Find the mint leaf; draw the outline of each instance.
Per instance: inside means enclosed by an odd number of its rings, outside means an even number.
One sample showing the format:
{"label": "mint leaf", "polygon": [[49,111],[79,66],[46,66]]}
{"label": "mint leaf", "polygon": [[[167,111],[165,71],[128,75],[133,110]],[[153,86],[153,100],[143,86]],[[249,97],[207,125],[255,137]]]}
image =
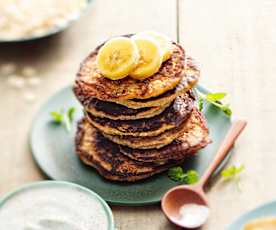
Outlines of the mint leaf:
{"label": "mint leaf", "polygon": [[246,168],[244,167],[246,166],[242,165],[239,167],[232,165],[234,166],[230,166],[222,171],[221,174],[221,175],[225,181],[226,180],[239,179],[239,176],[241,172]]}
{"label": "mint leaf", "polygon": [[233,165],[234,166],[230,166],[222,171],[221,173],[221,177],[225,180],[223,181],[229,181],[231,180],[235,182],[239,191],[243,190],[241,189],[240,176],[241,172],[246,168],[244,167],[246,166],[242,165],[238,167]]}
{"label": "mint leaf", "polygon": [[202,97],[200,97],[198,101],[199,112],[200,111],[204,110],[203,109],[204,101]]}
{"label": "mint leaf", "polygon": [[177,167],[173,167],[169,169],[168,174],[169,178],[175,181],[183,181],[185,176],[184,172],[182,168],[183,167],[178,166]]}
{"label": "mint leaf", "polygon": [[52,117],[54,121],[54,122],[59,123],[59,124],[63,122],[64,117],[62,113],[56,112],[54,111],[49,114],[52,116]]}
{"label": "mint leaf", "polygon": [[187,171],[185,179],[186,184],[193,184],[199,181],[199,176],[197,172],[198,171],[192,170],[188,170],[190,171]]}
{"label": "mint leaf", "polygon": [[228,116],[231,117],[232,113],[232,111],[229,107],[229,105],[222,105],[221,108],[224,113]]}
{"label": "mint leaf", "polygon": [[71,129],[72,124],[74,117],[74,116],[76,109],[74,107],[70,107],[65,113],[63,109],[62,108],[61,112],[54,111],[50,113],[51,116],[54,122],[58,124],[63,125],[67,131],[70,131]]}
{"label": "mint leaf", "polygon": [[231,117],[232,113],[231,109],[230,108],[229,104],[224,104],[219,100],[221,100],[228,94],[221,92],[215,93],[211,93],[205,94],[202,92],[198,90],[197,91],[197,92],[200,97],[198,102],[199,110],[202,111],[204,103],[204,101],[208,102],[208,103],[212,104],[224,112],[224,114],[230,117]]}
{"label": "mint leaf", "polygon": [[183,182],[185,184],[193,184],[199,181],[199,177],[198,173],[194,170],[190,170],[185,173],[182,167],[178,166],[169,169],[168,174],[169,178],[175,181]]}
{"label": "mint leaf", "polygon": [[226,95],[226,93],[220,92],[218,93],[208,93],[206,96],[206,100],[212,102],[214,102],[222,100]]}
{"label": "mint leaf", "polygon": [[74,107],[70,107],[67,113],[67,115],[69,119],[69,120],[72,124],[73,120],[74,114],[76,110]]}

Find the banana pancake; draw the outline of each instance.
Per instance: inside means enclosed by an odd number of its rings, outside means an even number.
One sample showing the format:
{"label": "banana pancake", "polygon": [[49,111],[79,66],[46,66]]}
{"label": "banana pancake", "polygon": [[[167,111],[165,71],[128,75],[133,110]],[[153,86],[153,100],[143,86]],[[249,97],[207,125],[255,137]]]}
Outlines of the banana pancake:
{"label": "banana pancake", "polygon": [[86,119],[82,119],[79,123],[78,126],[76,138],[76,152],[84,163],[93,167],[98,171],[98,173],[107,179],[117,181],[134,181],[143,179],[166,170],[173,165],[172,164],[160,165],[155,165],[148,163],[144,163],[138,162],[127,157],[120,152],[119,146],[108,140],[101,135]]}
{"label": "banana pancake", "polygon": [[152,76],[142,81],[133,79],[129,77],[114,81],[103,76],[98,69],[96,60],[98,52],[101,46],[95,49],[85,60],[82,64],[78,73],[77,76],[74,88],[75,93],[81,102],[87,98],[97,98],[104,101],[113,101],[133,99],[145,99],[158,96],[175,87],[181,80],[183,76],[185,53],[181,46],[175,43],[172,43],[172,54],[171,58],[164,62],[158,72]]}
{"label": "banana pancake", "polygon": [[201,113],[195,108],[194,108],[187,119],[181,124],[176,128],[171,129],[166,131],[162,133],[157,136],[138,137],[132,136],[125,136],[111,135],[103,133],[102,133],[105,137],[114,142],[120,145],[128,146],[128,147],[136,149],[151,149],[155,148],[158,149],[163,147],[169,144],[189,130],[190,125],[188,124],[193,123],[197,123],[201,121],[202,117]]}
{"label": "banana pancake", "polygon": [[[185,69],[182,74],[181,81],[172,89],[167,91],[160,95],[146,99],[142,99],[136,98],[129,100],[117,100],[115,99],[112,101],[123,106],[134,109],[138,109],[148,107],[164,107],[169,104],[178,96],[183,94],[187,91],[191,89],[197,82],[200,76],[200,71],[198,66],[194,59],[187,57],[185,63]],[[91,98],[87,92],[86,87],[77,80],[74,86],[74,92],[78,99],[84,106],[89,108],[93,104],[94,98]],[[148,79],[143,80],[147,81]],[[113,100],[108,100],[111,101]]]}
{"label": "banana pancake", "polygon": [[193,108],[195,98],[190,91],[184,95],[180,96],[162,113],[158,115],[151,118],[140,119],[136,120],[113,120],[105,118],[94,117],[91,113],[87,112],[87,116],[92,125],[94,126],[102,132],[106,134],[112,135],[131,136],[139,137],[152,136],[156,136],[166,131],[171,129],[176,128],[184,122],[189,116]]}
{"label": "banana pancake", "polygon": [[114,101],[117,103],[125,106],[130,108],[137,109],[147,107],[163,106],[164,105],[172,102],[175,98],[189,90],[197,83],[200,76],[200,69],[198,65],[194,59],[190,57],[187,57],[185,63],[185,68],[183,72],[183,76],[180,82],[176,87],[172,89],[167,91],[159,96],[145,99],[140,99],[122,100]]}
{"label": "banana pancake", "polygon": [[157,115],[163,112],[170,104],[170,103],[165,105],[161,107],[148,107],[137,109],[132,109],[116,103],[104,101],[99,100],[95,98],[94,98],[92,99],[91,99],[88,106],[86,106],[85,111],[86,111],[96,117],[106,118],[114,120],[135,120],[145,118],[149,118]]}
{"label": "banana pancake", "polygon": [[209,132],[204,119],[200,113],[197,113],[197,119],[193,122],[188,122],[186,125],[185,130],[181,136],[176,139],[170,144],[166,146],[159,149],[134,149],[124,146],[120,146],[121,152],[130,158],[137,161],[146,162],[152,162],[162,164],[166,163],[173,160],[176,161],[182,160],[184,157],[192,155],[210,143]]}

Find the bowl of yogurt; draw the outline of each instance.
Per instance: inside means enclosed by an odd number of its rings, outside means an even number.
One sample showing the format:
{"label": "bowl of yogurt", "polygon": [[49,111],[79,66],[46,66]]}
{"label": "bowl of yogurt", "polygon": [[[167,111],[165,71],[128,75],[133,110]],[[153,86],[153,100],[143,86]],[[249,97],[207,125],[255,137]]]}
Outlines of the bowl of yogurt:
{"label": "bowl of yogurt", "polygon": [[0,229],[25,230],[81,230],[115,230],[114,222],[111,210],[107,204],[102,198],[92,191],[78,185],[71,183],[59,181],[45,181],[31,184],[23,187],[9,194],[0,200]]}
{"label": "bowl of yogurt", "polygon": [[43,0],[0,0],[0,42],[15,42],[32,40],[52,35],[66,29],[72,22],[77,20],[88,7],[92,1],[92,0]]}

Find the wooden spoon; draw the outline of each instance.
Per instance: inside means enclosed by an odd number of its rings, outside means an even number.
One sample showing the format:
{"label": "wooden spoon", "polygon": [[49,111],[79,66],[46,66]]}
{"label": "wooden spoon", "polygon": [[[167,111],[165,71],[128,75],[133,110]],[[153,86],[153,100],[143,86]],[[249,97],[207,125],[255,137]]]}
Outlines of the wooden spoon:
{"label": "wooden spoon", "polygon": [[192,204],[200,205],[204,206],[208,208],[208,203],[207,198],[204,192],[204,186],[214,171],[219,165],[227,155],[229,151],[232,147],[238,137],[246,126],[247,122],[243,120],[240,120],[233,122],[231,127],[219,148],[212,162],[202,177],[199,182],[194,185],[181,185],[173,188],[168,191],[163,197],[161,202],[161,206],[164,213],[171,222],[180,226],[187,228],[195,228],[199,227],[207,221],[206,217],[204,221],[200,221],[196,224],[186,226],[186,224],[180,220],[181,216],[180,209],[183,205]]}

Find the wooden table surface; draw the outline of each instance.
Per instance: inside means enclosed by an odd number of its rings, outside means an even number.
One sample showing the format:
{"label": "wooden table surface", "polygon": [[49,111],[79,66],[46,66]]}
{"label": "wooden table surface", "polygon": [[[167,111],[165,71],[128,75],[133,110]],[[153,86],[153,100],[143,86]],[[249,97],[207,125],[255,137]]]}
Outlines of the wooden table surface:
{"label": "wooden table surface", "polygon": [[[235,183],[223,183],[219,180],[214,183],[208,194],[212,210],[211,218],[203,230],[222,230],[231,222],[242,213],[262,203],[276,198],[275,168],[276,156],[274,149],[276,138],[274,130],[275,126],[276,106],[275,102],[276,94],[276,29],[275,25],[276,17],[276,2],[272,0],[235,0],[229,1],[207,0],[94,0],[90,11],[69,29],[63,33],[56,36],[31,43],[21,44],[0,44],[0,64],[15,63],[19,69],[25,66],[35,67],[40,83],[36,86],[27,86],[17,89],[9,86],[7,76],[0,75],[0,196],[26,183],[45,179],[33,161],[28,144],[28,134],[34,115],[45,100],[60,88],[72,83],[81,60],[98,44],[111,36],[124,34],[151,29],[165,33],[174,39],[178,39],[188,52],[202,64],[202,76],[201,83],[215,91],[224,91],[229,93],[228,99],[234,112],[234,116],[247,118],[249,124],[246,130],[238,141],[231,164],[244,163],[246,168],[242,176],[242,191],[238,190]],[[167,221],[160,210],[160,206],[143,207],[112,207],[117,228],[124,230],[138,229],[149,230],[156,229],[163,230],[178,229]],[[32,100],[27,94],[31,92],[36,97]]]}

